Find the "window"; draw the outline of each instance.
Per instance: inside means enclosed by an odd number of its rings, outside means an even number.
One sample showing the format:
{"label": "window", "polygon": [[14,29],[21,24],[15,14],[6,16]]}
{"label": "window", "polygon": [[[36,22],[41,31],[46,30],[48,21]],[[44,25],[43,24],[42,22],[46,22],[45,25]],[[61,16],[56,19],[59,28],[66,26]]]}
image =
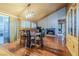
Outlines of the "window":
{"label": "window", "polygon": [[10,42],[10,25],[9,16],[3,16],[4,22],[4,37],[5,43],[8,42]]}
{"label": "window", "polygon": [[32,28],[36,28],[36,24],[34,23],[32,23]]}
{"label": "window", "polygon": [[30,28],[30,21],[26,21],[26,26],[25,24],[26,28]]}
{"label": "window", "polygon": [[21,21],[21,28],[30,28],[30,21],[26,21],[25,20]]}
{"label": "window", "polygon": [[10,29],[9,16],[0,15],[0,42],[1,44],[5,42],[5,43],[9,43],[10,41],[10,30],[8,29]]}
{"label": "window", "polygon": [[57,25],[59,26],[59,33],[62,33],[62,24]]}
{"label": "window", "polygon": [[4,23],[3,18],[4,17],[0,16],[0,44],[3,44],[4,42]]}

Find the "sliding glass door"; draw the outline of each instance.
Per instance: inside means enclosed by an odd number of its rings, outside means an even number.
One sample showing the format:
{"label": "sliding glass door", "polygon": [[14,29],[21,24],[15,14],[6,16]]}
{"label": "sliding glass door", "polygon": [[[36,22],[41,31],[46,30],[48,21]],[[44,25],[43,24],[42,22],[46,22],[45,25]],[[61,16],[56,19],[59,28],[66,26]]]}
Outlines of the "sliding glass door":
{"label": "sliding glass door", "polygon": [[10,29],[9,31],[10,27],[9,29],[10,25],[9,27],[10,23],[9,25],[10,21],[9,23],[9,18],[10,17],[1,15],[0,18],[0,44],[9,43],[10,41]]}
{"label": "sliding glass door", "polygon": [[7,16],[2,17],[4,18],[4,41],[5,43],[9,43],[10,41],[10,29],[9,31],[10,27],[9,29],[10,25],[9,17]]}
{"label": "sliding glass door", "polygon": [[4,21],[2,16],[0,16],[0,44],[3,44],[4,42]]}

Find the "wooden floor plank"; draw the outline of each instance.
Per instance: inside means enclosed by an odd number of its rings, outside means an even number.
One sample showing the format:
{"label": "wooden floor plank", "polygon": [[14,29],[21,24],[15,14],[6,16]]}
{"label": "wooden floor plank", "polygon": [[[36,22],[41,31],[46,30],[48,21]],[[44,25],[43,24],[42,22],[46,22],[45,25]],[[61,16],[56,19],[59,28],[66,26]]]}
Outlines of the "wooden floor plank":
{"label": "wooden floor plank", "polygon": [[43,38],[44,44],[43,42],[44,46],[43,49],[35,47],[30,49],[22,47],[19,47],[13,48],[14,50],[10,49],[8,50],[15,54],[21,56],[65,56],[66,54],[70,54],[69,53],[64,43],[65,42],[60,39],[52,37],[45,37]]}

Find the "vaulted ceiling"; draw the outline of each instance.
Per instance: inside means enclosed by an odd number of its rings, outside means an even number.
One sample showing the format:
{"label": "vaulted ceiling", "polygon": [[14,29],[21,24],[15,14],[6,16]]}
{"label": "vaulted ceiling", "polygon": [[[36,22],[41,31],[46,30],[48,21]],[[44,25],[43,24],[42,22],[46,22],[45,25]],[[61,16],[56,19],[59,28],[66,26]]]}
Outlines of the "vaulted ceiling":
{"label": "vaulted ceiling", "polygon": [[[55,12],[55,11],[60,9],[66,6],[65,5],[64,3],[30,3],[32,4],[24,3],[0,3],[0,12],[1,12],[14,15],[15,16],[22,17],[23,19],[27,19],[26,16],[26,11],[28,11],[28,9],[29,9],[33,10],[35,14],[33,14],[35,15],[27,20],[34,21],[39,21],[40,20],[51,13]],[[29,7],[28,8],[28,6],[29,6]]]}

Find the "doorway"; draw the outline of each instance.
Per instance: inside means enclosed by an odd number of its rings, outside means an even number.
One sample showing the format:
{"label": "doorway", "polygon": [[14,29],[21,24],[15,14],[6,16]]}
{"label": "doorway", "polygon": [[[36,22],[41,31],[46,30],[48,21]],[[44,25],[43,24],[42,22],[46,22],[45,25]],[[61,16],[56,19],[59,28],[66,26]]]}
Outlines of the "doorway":
{"label": "doorway", "polygon": [[65,19],[61,19],[59,20],[58,21],[58,35],[61,42],[64,47],[65,43]]}

